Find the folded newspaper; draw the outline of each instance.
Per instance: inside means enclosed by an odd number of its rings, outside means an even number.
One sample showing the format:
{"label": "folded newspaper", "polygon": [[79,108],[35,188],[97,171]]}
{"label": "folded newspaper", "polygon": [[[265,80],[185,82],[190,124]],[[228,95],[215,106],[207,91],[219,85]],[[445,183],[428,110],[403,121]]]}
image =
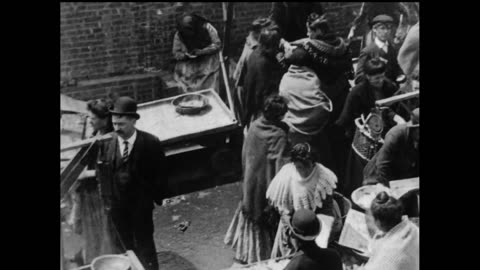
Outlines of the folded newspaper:
{"label": "folded newspaper", "polygon": [[366,215],[358,211],[351,209],[348,213],[341,234],[339,241],[339,244],[344,246],[358,250],[364,254],[368,254],[368,249],[370,242],[371,238],[368,232],[366,221]]}
{"label": "folded newspaper", "polygon": [[399,180],[391,181],[389,182],[391,195],[392,194],[395,198],[399,198],[406,193],[411,190],[420,188],[419,187],[419,177],[415,177],[417,178],[412,178]]}

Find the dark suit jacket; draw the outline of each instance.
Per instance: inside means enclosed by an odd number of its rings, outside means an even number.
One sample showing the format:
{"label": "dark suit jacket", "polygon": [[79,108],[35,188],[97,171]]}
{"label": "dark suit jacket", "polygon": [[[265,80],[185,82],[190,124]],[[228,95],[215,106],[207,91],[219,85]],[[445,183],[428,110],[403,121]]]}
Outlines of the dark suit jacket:
{"label": "dark suit jacket", "polygon": [[342,262],[340,256],[337,251],[329,248],[325,249],[314,246],[313,247],[305,248],[288,263],[284,270],[315,270],[319,269],[332,270],[343,270]]}
{"label": "dark suit jacket", "polygon": [[355,84],[358,84],[365,79],[364,74],[364,66],[366,61],[372,58],[376,57],[380,57],[388,61],[386,65],[386,69],[385,73],[386,77],[392,81],[392,82],[396,82],[396,78],[403,73],[401,67],[399,66],[397,58],[398,52],[390,43],[388,46],[388,53],[385,53],[385,51],[378,47],[375,42],[373,42],[363,49],[360,54],[356,70],[355,79]]}
{"label": "dark suit jacket", "polygon": [[124,203],[131,204],[143,207],[153,207],[153,201],[160,205],[162,200],[168,196],[168,187],[165,154],[158,138],[148,133],[137,130],[137,136],[129,158],[130,165],[129,170],[131,177],[130,183],[128,183],[128,190],[132,191],[130,194],[118,196],[115,191],[119,188],[119,180],[116,174],[119,169],[119,164],[115,162],[115,156],[119,150],[118,139],[118,135],[113,132],[113,138],[100,146],[101,152],[99,156],[99,166],[101,194],[104,199],[110,202]]}
{"label": "dark suit jacket", "polygon": [[369,161],[364,169],[364,185],[370,184],[383,183],[384,185],[389,186],[389,181],[417,177],[419,176],[419,154],[418,150],[414,148],[412,132],[411,128],[405,124],[399,124],[389,130],[385,137],[384,144],[371,160]]}

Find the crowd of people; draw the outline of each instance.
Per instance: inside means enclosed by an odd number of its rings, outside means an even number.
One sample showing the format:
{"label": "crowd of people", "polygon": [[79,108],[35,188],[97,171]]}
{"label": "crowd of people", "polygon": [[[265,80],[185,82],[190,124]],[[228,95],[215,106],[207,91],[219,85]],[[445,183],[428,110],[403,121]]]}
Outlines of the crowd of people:
{"label": "crowd of people", "polygon": [[[361,185],[379,184],[389,186],[389,181],[419,176],[419,98],[381,108],[376,107],[376,101],[419,90],[419,23],[410,29],[403,42],[394,41],[393,29],[397,27],[398,19],[395,14],[384,12],[372,15],[368,21],[373,40],[361,50],[355,70],[349,41],[336,35],[332,26],[332,17],[316,3],[275,2],[270,17],[256,19],[251,25],[245,46],[233,76],[235,80],[235,97],[245,135],[242,152],[243,183],[242,196],[223,241],[235,250],[235,260],[242,264],[295,255],[285,269],[342,269],[341,257],[334,248],[319,248],[314,241],[325,226],[315,215],[322,214],[333,217],[330,243],[338,239],[344,220],[338,197],[347,197]],[[87,262],[99,254],[115,252],[115,247],[134,250],[146,269],[158,269],[153,233],[152,211],[154,202],[159,205],[169,195],[164,174],[166,159],[157,137],[134,128],[139,117],[136,102],[129,97],[119,97],[112,105],[104,100],[91,101],[88,106],[91,124],[97,136],[111,132],[114,139],[101,145],[93,164],[79,177],[85,180],[75,189],[80,213],[90,205],[90,219],[78,220],[77,228],[90,238],[87,242],[96,244],[88,247]],[[367,213],[378,232],[373,236],[374,246],[364,269],[419,269],[418,228],[402,216],[408,212],[408,200],[398,200],[385,193],[379,193]],[[220,39],[216,30],[208,20],[196,14],[188,13],[179,18],[173,44],[173,54],[177,62],[173,75],[185,92],[211,88],[218,89]],[[375,120],[382,127],[379,132],[372,126],[370,136],[379,146],[377,150],[366,155],[355,142],[357,136],[364,136],[359,130]],[[96,239],[98,235],[88,231],[92,226],[89,222],[103,227],[104,236]],[[93,216],[91,210],[100,213]]]}
{"label": "crowd of people", "polygon": [[[354,190],[364,185],[381,184],[389,187],[389,181],[419,177],[419,101],[417,97],[382,107],[376,105],[376,101],[419,90],[419,65],[418,22],[402,40],[392,34],[398,25],[398,16],[382,10],[367,20],[373,39],[362,47],[355,70],[349,41],[337,36],[332,28],[332,19],[321,7],[305,4],[275,3],[270,17],[259,18],[252,23],[245,47],[234,75],[241,120],[246,135],[242,151],[243,181],[242,197],[223,242],[235,249],[236,263],[248,264],[264,260],[283,258],[295,255],[286,269],[343,269],[339,254],[330,244],[327,249],[316,246],[314,239],[322,231],[322,222],[314,216],[320,213],[334,218],[329,242],[337,241],[343,226],[342,210],[335,194],[348,198]],[[418,228],[403,215],[418,216],[418,209],[411,211],[411,198],[396,199],[382,192],[376,198],[367,214],[372,221],[369,225],[376,228],[370,258],[362,267],[366,269],[419,269]],[[377,148],[367,151],[360,148],[372,145],[358,145],[357,136],[369,136]],[[370,135],[362,135],[361,129],[367,127]]]}

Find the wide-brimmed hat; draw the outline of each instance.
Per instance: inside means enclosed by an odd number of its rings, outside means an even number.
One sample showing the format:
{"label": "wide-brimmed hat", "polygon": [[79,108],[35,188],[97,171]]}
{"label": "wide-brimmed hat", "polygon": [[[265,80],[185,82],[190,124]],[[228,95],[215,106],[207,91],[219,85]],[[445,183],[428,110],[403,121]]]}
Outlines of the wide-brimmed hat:
{"label": "wide-brimmed hat", "polygon": [[301,209],[296,211],[288,224],[293,234],[300,239],[306,241],[312,241],[316,239],[320,233],[322,229],[322,224],[321,220],[317,217],[313,211],[306,209]]}
{"label": "wide-brimmed hat", "polygon": [[115,102],[112,108],[109,110],[112,115],[127,116],[132,116],[139,120],[140,116],[137,112],[137,103],[132,98],[125,96],[122,97],[119,97]]}
{"label": "wide-brimmed hat", "polygon": [[369,22],[370,27],[372,27],[379,23],[383,23],[388,24],[386,23],[394,24],[394,19],[390,16],[385,14],[381,14],[376,16]]}

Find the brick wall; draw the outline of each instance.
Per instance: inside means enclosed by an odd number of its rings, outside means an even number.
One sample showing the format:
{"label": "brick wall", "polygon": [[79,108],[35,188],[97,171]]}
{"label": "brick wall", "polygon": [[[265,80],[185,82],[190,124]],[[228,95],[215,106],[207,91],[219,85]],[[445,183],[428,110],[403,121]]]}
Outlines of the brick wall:
{"label": "brick wall", "polygon": [[[108,92],[119,92],[139,97],[139,101],[146,101],[160,96],[165,86],[158,77],[158,70],[171,71],[173,66],[171,54],[172,42],[175,31],[175,17],[184,11],[194,11],[209,19],[223,37],[223,11],[221,2],[62,2],[60,16],[60,68],[61,86],[70,81],[71,87],[61,87],[61,92],[82,99],[96,98]],[[268,15],[272,2],[235,2],[231,34],[231,50],[229,54],[235,58],[240,55],[247,32],[247,27],[255,18]],[[323,2],[325,10],[334,13],[336,19],[333,23],[334,29],[344,38],[348,32],[348,25],[353,19],[361,4],[360,2]]]}

